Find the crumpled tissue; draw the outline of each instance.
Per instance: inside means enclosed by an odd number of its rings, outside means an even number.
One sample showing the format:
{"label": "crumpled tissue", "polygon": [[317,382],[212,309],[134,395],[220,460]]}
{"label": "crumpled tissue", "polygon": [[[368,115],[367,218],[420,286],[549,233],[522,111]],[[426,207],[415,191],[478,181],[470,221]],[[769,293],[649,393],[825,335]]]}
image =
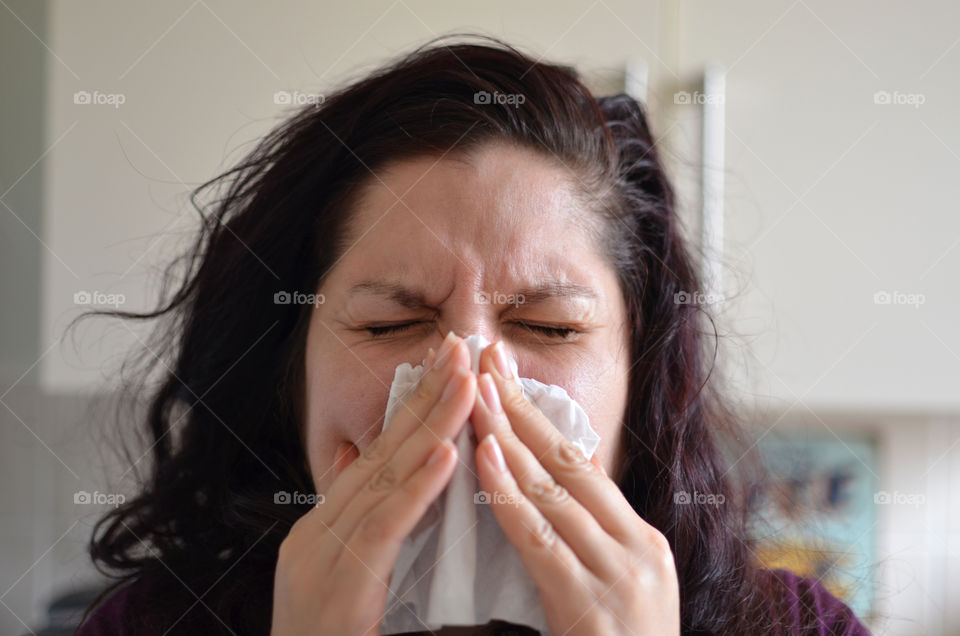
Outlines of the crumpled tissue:
{"label": "crumpled tissue", "polygon": [[[483,625],[495,619],[528,626],[549,635],[536,588],[517,552],[501,529],[488,503],[491,495],[481,490],[475,465],[476,435],[469,421],[454,442],[458,449],[458,465],[447,487],[432,504],[402,546],[391,577],[386,612],[380,626],[381,634],[440,629],[444,625]],[[532,378],[518,378],[525,396],[544,413],[551,423],[590,459],[601,439],[590,425],[586,413],[561,386],[544,384]],[[395,412],[412,392],[423,372],[423,367],[403,363],[396,368],[384,419],[384,431]],[[465,338],[471,357],[473,372],[478,373],[480,352],[490,344],[480,333]],[[519,377],[516,361],[509,359],[515,377]]]}

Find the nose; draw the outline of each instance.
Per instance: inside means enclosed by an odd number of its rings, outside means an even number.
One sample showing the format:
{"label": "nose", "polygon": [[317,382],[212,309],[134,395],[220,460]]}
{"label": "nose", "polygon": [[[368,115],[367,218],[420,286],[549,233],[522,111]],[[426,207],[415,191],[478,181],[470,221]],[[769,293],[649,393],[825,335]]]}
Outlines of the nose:
{"label": "nose", "polygon": [[437,325],[440,341],[451,331],[458,337],[463,338],[476,334],[480,334],[488,341],[492,343],[499,337],[498,314],[497,306],[484,302],[484,295],[471,292],[467,293],[462,292],[448,299],[448,306],[444,308],[444,315],[437,320]]}
{"label": "nose", "polygon": [[492,343],[498,338],[496,330],[490,328],[476,327],[466,327],[448,328],[442,325],[438,329],[441,343],[451,330],[458,338],[465,339],[470,335],[480,334],[488,341]]}
{"label": "nose", "polygon": [[[430,344],[436,351],[448,334],[451,330],[457,336],[464,339],[472,335],[479,334],[483,336],[490,345],[497,342],[498,336],[497,330],[487,327],[470,325],[465,327],[461,327],[454,329],[447,329],[441,333],[437,340],[438,344]],[[509,358],[517,360],[508,342],[504,341],[503,344],[504,350]],[[479,357],[483,350],[483,348],[477,352],[477,364],[479,364]]]}
{"label": "nose", "polygon": [[428,346],[438,350],[449,332],[453,331],[454,335],[464,340],[471,335],[480,334],[491,344],[495,342],[497,338],[496,331],[492,329],[472,325],[456,327],[451,329],[445,325],[440,325],[438,328],[438,334],[432,338]]}
{"label": "nose", "polygon": [[[457,336],[464,339],[471,335],[477,334],[481,335],[491,344],[502,338],[501,328],[499,322],[499,307],[483,301],[483,297],[473,293],[459,295],[455,301],[452,297],[443,314],[437,321],[437,334],[429,345],[435,348],[439,347],[446,335],[451,331]],[[504,345],[512,356],[508,342],[504,342]]]}

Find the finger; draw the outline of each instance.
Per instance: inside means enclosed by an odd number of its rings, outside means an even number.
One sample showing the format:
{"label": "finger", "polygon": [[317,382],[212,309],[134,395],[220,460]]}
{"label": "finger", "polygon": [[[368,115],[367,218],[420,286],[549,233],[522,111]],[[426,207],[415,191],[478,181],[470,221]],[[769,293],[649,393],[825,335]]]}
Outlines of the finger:
{"label": "finger", "polygon": [[594,465],[602,472],[605,477],[609,477],[608,476],[607,472],[602,462],[599,458],[599,454],[595,452],[591,457],[589,461]]}
{"label": "finger", "polygon": [[352,443],[342,443],[338,448],[335,457],[333,470],[335,478],[339,476],[347,466],[349,466],[360,454],[359,449]]}
{"label": "finger", "polygon": [[524,496],[509,467],[501,471],[493,457],[498,452],[502,455],[494,435],[483,437],[476,450],[476,459],[481,483],[484,489],[492,494],[489,504],[495,517],[507,538],[516,549],[527,571],[536,585],[545,609],[559,607],[568,609],[577,604],[578,599],[592,598],[593,594],[585,594],[583,589],[594,590],[598,581],[537,507]]}
{"label": "finger", "polygon": [[[603,469],[597,469],[597,463],[588,461],[580,450],[562,435],[543,413],[523,395],[522,389],[515,378],[505,378],[500,368],[510,369],[498,363],[498,359],[505,356],[502,343],[498,341],[481,352],[479,371],[488,374],[493,378],[501,403],[513,432],[530,450],[549,473],[581,503],[610,535],[625,544],[635,532],[636,513],[617,485],[605,475]],[[502,446],[505,441],[498,436]]]}
{"label": "finger", "polygon": [[341,553],[334,566],[344,573],[344,586],[352,576],[363,577],[370,572],[386,584],[395,564],[402,543],[423,516],[429,506],[445,488],[453,474],[458,456],[456,446],[446,439],[403,483],[368,512],[361,521],[350,533],[345,535],[331,534],[341,545]]}
{"label": "finger", "polygon": [[480,376],[480,387],[471,417],[479,439],[493,434],[499,444],[510,471],[524,496],[534,505],[584,564],[599,577],[605,578],[614,574],[622,565],[619,559],[622,548],[604,529],[583,505],[570,495],[566,488],[557,482],[522,441],[511,431],[511,425],[497,401],[496,391],[491,376],[485,373]]}
{"label": "finger", "polygon": [[379,502],[392,495],[444,440],[453,440],[466,424],[475,401],[476,385],[475,377],[467,368],[460,366],[455,372],[444,389],[440,399],[428,416],[425,424],[404,442],[394,454],[368,481],[352,498],[332,525],[334,530],[342,535],[349,535]]}
{"label": "finger", "polygon": [[[423,425],[430,412],[441,397],[443,389],[458,366],[469,366],[469,353],[460,339],[450,333],[437,353],[435,364],[422,377],[411,394],[397,411],[388,427],[360,452],[359,457],[347,466],[335,480],[326,494],[324,504],[318,508],[317,517],[330,526],[357,493],[391,458],[406,438]],[[438,435],[434,440],[438,443],[444,438]]]}

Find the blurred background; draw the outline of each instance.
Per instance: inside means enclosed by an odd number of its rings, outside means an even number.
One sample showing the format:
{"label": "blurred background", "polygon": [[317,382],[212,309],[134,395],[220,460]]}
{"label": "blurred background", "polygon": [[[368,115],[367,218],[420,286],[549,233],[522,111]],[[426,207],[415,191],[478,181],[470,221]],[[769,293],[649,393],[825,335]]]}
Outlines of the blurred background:
{"label": "blurred background", "polygon": [[645,101],[679,194],[688,237],[702,252],[706,287],[678,302],[703,302],[718,319],[721,364],[730,381],[730,396],[759,439],[758,448],[776,474],[759,533],[758,560],[789,567],[823,581],[880,634],[960,634],[960,361],[960,296],[955,285],[960,268],[960,117],[960,5],[950,2],[610,0],[580,3],[424,0],[238,3],[223,0],[117,1],[0,0],[0,385],[0,633],[50,633],[98,578],[84,551],[93,523],[106,507],[133,493],[131,462],[113,455],[107,433],[120,362],[147,333],[117,321],[93,320],[65,333],[68,322],[88,308],[148,309],[156,299],[161,268],[186,246],[196,226],[189,190],[226,169],[293,108],[323,100],[324,94],[438,35],[467,31],[497,36],[544,59],[574,65],[600,95],[627,92]]}

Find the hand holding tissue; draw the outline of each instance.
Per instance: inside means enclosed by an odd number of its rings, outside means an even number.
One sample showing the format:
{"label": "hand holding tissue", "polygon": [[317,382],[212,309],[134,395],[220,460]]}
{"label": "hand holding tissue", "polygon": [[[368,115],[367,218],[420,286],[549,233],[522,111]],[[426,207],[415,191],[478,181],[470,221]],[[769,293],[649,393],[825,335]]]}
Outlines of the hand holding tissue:
{"label": "hand holding tissue", "polygon": [[[530,627],[549,634],[536,589],[516,550],[504,534],[488,503],[497,493],[481,492],[475,462],[476,436],[471,425],[463,428],[454,442],[458,449],[458,464],[448,485],[407,538],[401,548],[391,577],[386,612],[379,633],[388,634],[440,628],[445,625],[482,625],[497,619]],[[601,439],[590,425],[586,412],[560,386],[544,384],[532,378],[519,378],[516,361],[508,360],[526,398],[540,410],[562,435],[577,447],[589,460]],[[396,368],[384,419],[384,430],[388,427],[393,415],[415,388],[424,368],[404,363]],[[476,334],[464,339],[471,356],[472,372],[478,373],[480,353],[489,343],[482,335]]]}

